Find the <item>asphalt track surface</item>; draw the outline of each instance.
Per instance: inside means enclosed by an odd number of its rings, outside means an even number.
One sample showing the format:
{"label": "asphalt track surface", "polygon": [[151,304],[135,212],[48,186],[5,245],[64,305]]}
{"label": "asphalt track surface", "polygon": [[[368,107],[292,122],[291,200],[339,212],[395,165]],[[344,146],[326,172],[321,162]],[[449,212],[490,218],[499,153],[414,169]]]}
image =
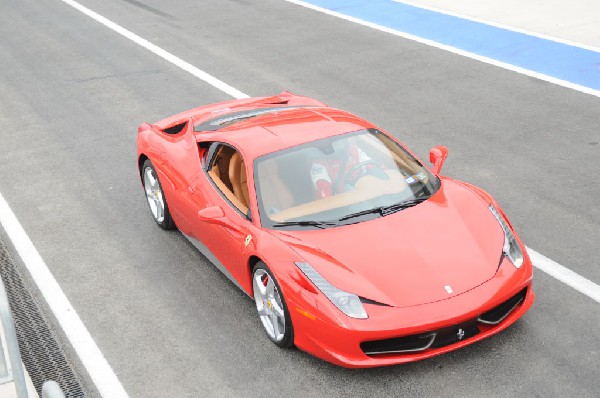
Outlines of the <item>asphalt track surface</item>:
{"label": "asphalt track surface", "polygon": [[[253,303],[187,242],[180,233],[160,231],[150,217],[136,170],[135,149],[136,126],[189,108],[230,98],[57,0],[2,0],[0,4],[0,190],[131,397],[258,396],[561,396],[595,397],[600,389],[599,304],[542,272],[535,272],[536,304],[519,322],[497,336],[458,351],[418,363],[370,370],[347,370],[325,363],[297,350],[281,350],[269,343],[254,313]],[[444,143],[451,151],[443,173],[481,186],[495,195],[528,246],[595,282],[600,282],[597,248],[600,237],[600,99],[321,14],[281,1],[218,0],[199,3],[187,1],[83,0],[83,4],[249,95],[269,95],[288,89],[364,116],[397,136],[425,160],[430,147]]]}

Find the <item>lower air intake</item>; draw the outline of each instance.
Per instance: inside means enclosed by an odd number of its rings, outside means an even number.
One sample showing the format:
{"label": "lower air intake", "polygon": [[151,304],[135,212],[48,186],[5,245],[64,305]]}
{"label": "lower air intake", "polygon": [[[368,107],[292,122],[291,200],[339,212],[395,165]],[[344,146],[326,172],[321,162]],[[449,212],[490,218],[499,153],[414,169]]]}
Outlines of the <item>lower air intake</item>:
{"label": "lower air intake", "polygon": [[430,347],[436,337],[435,333],[429,333],[425,334],[415,335],[382,340],[361,342],[360,346],[364,353],[368,355],[372,355],[392,353],[416,352],[424,350]]}
{"label": "lower air intake", "polygon": [[477,320],[482,323],[495,325],[499,323],[507,317],[518,305],[522,303],[525,298],[527,292],[527,287],[503,303],[481,315]]}
{"label": "lower air intake", "polygon": [[418,352],[431,348],[438,348],[454,344],[460,341],[466,340],[480,333],[480,324],[496,325],[500,323],[514,310],[524,301],[527,293],[527,288],[525,288],[501,304],[484,313],[476,319],[472,319],[463,323],[424,333],[381,340],[361,342],[360,346],[363,352],[368,355],[379,355],[403,353]]}

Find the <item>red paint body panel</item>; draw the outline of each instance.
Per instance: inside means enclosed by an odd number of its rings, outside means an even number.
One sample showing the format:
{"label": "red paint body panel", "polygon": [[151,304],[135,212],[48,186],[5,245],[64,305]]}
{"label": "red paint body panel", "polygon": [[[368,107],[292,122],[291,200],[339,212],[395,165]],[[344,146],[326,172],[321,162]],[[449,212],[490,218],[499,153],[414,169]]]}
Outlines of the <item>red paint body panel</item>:
{"label": "red paint body panel", "polygon": [[[155,167],[175,223],[182,232],[202,243],[224,267],[226,272],[247,294],[252,295],[251,260],[256,256],[270,267],[279,282],[294,325],[295,343],[299,348],[330,362],[349,367],[368,367],[403,363],[433,356],[479,341],[509,326],[527,311],[533,302],[532,265],[521,242],[517,239],[525,257],[523,266],[517,270],[502,254],[504,232],[488,208],[491,203],[503,214],[499,206],[482,189],[441,176],[441,188],[428,200],[414,207],[381,218],[322,230],[284,230],[266,229],[261,226],[254,184],[253,160],[262,155],[329,136],[375,127],[367,121],[342,111],[329,108],[314,99],[283,93],[278,96],[229,101],[190,110],[155,123],[141,125],[138,132],[138,160],[148,157]],[[400,337],[433,331],[474,319],[507,300],[526,287],[527,297],[498,325],[479,325],[480,333],[457,343],[413,353],[366,355],[360,348],[360,342]],[[216,188],[202,167],[206,144],[210,142],[224,142],[236,148],[245,160],[251,220],[230,205]],[[369,319],[350,318],[337,309],[304,275],[295,265],[296,261],[307,262],[334,286],[386,305],[364,304]],[[301,108],[272,113],[237,122],[216,131],[195,132],[193,127],[214,117],[244,110],[276,106],[283,102],[288,106],[306,106]],[[198,211],[214,206],[222,208],[223,216],[218,223],[198,215]],[[166,134],[163,129],[188,122],[178,134]],[[451,286],[452,294],[445,290],[444,286]]]}
{"label": "red paint body panel", "polygon": [[[310,264],[318,268],[320,274],[337,288],[397,307],[407,307],[447,299],[478,286],[494,277],[499,265],[501,250],[497,243],[503,239],[503,233],[498,223],[491,214],[486,203],[472,192],[448,179],[443,179],[442,188],[431,198],[422,204],[391,215],[355,224],[322,230],[272,232],[293,248]],[[447,294],[444,285],[452,286],[453,294]]]}

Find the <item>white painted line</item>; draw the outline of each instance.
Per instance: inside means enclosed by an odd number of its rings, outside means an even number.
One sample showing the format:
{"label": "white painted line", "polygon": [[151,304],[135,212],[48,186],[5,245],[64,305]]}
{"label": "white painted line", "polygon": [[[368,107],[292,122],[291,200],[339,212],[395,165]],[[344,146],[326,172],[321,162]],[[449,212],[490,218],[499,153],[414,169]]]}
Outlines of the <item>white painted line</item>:
{"label": "white painted line", "polygon": [[545,81],[568,88],[598,97],[600,97],[600,91],[573,83],[509,64],[443,44],[416,36],[390,28],[333,11],[298,0],[283,0],[285,1],[335,17],[387,33],[446,51],[472,59],[499,67]]}
{"label": "white painted line", "polygon": [[236,99],[249,98],[249,96],[236,89],[211,75],[199,69],[187,62],[161,48],[110,20],[84,6],[73,0],[60,0],[112,30],[162,58],[203,81],[212,86]]}
{"label": "white painted line", "polygon": [[6,232],[23,262],[64,332],[101,395],[107,398],[124,398],[128,397],[120,382],[67,298],[6,201],[0,192],[0,223]]}
{"label": "white painted line", "polygon": [[392,0],[392,1],[403,4],[455,17],[507,30],[528,35],[555,42],[596,52],[600,52],[600,48],[593,46],[541,33],[534,32],[524,29],[512,26],[506,25],[483,19],[469,16],[440,8],[430,6],[417,3],[412,1],[400,0]]}
{"label": "white painted line", "polygon": [[532,249],[527,247],[527,251],[535,267],[545,272],[551,276],[564,283],[585,295],[600,303],[600,285],[597,284],[567,268],[546,257]]}

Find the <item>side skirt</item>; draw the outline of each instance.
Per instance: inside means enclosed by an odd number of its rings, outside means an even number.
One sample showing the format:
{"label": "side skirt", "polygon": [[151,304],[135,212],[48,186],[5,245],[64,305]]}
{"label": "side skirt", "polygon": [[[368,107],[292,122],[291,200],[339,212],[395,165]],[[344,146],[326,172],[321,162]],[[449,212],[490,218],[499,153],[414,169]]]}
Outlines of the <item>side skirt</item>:
{"label": "side skirt", "polygon": [[210,262],[214,265],[230,280],[241,290],[249,297],[250,297],[247,293],[229,271],[207,247],[203,243],[196,239],[182,232],[183,236],[187,238]]}

